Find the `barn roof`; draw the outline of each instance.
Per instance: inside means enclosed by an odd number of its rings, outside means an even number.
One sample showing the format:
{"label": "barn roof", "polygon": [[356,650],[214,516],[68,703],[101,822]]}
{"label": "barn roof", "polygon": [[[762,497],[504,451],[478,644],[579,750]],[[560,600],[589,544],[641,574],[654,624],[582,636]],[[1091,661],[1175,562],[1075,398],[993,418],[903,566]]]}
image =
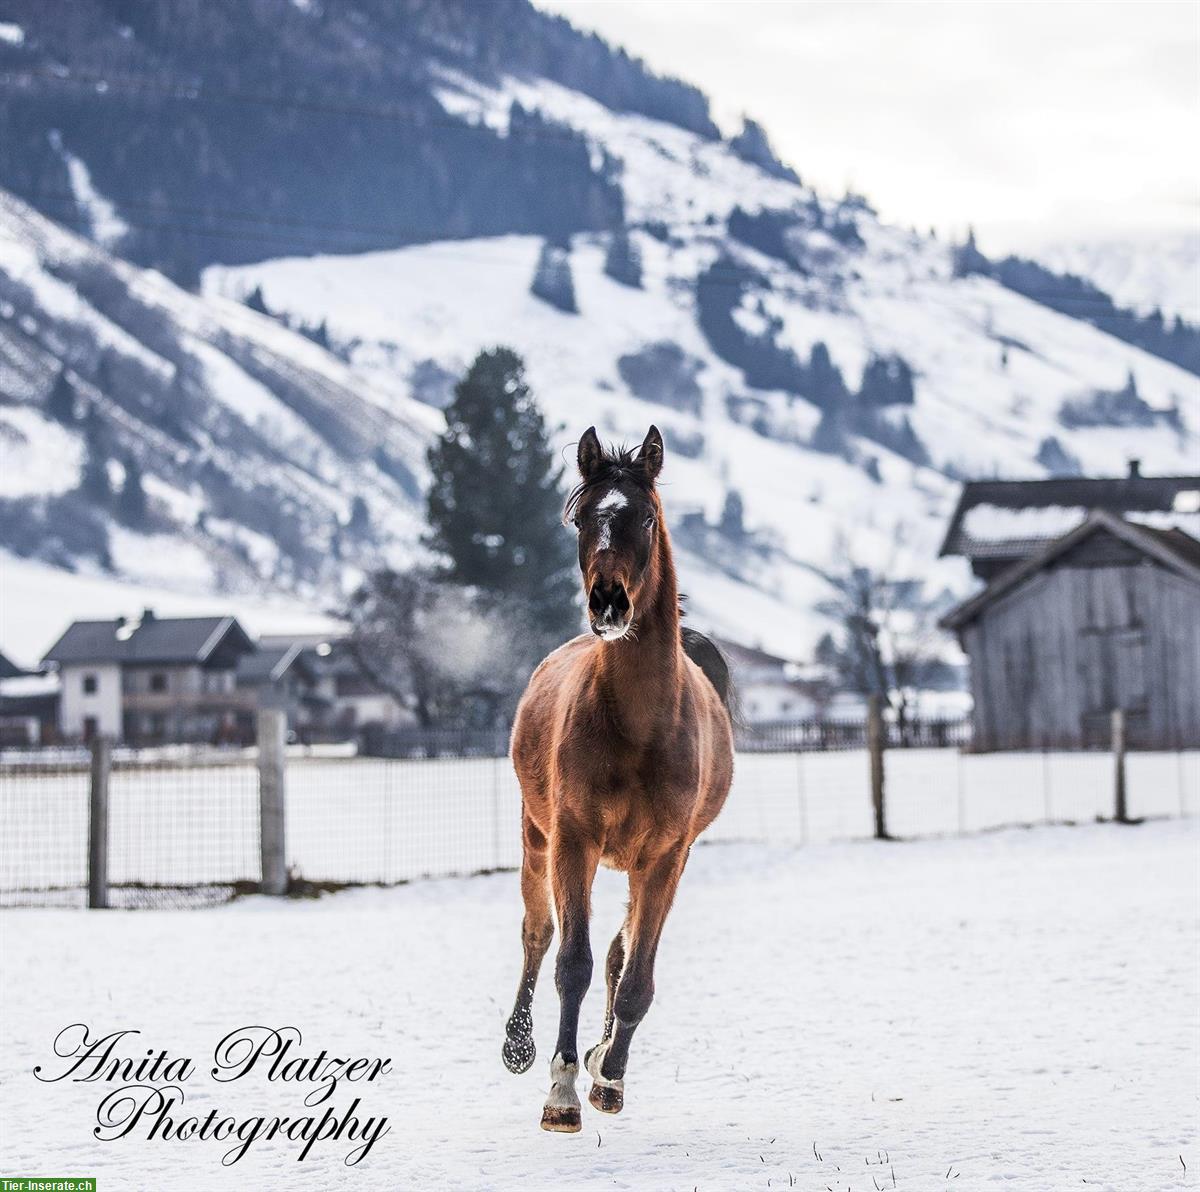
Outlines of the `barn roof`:
{"label": "barn roof", "polygon": [[46,653],[45,660],[63,664],[118,662],[123,663],[203,663],[227,639],[241,652],[253,650],[253,643],[234,617],[159,618],[147,609],[140,621],[129,623],[123,618],[101,621],[75,621]]}
{"label": "barn roof", "polygon": [[1166,514],[1174,521],[1192,519],[1200,524],[1200,475],[1155,477],[1142,475],[1132,464],[1128,476],[1117,478],[1066,477],[1037,480],[974,480],[964,485],[938,555],[964,555],[971,558],[1023,558],[1082,523],[1093,509],[1152,522]]}
{"label": "barn roof", "polygon": [[1042,547],[1039,551],[1003,571],[982,590],[947,613],[938,623],[944,628],[957,630],[974,620],[989,605],[1021,584],[1027,579],[1097,532],[1107,531],[1165,567],[1200,585],[1200,542],[1177,528],[1161,529],[1135,524],[1104,510],[1094,510],[1074,529]]}

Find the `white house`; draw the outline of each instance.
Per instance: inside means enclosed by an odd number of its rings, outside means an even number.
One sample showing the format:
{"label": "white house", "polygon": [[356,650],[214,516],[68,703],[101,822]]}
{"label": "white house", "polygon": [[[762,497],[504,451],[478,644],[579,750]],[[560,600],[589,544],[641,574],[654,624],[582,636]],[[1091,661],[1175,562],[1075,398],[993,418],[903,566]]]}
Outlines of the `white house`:
{"label": "white house", "polygon": [[236,686],[237,661],[255,647],[234,617],[158,618],[148,609],[139,620],[76,621],[47,652],[43,663],[55,666],[60,679],[59,730],[67,740],[88,740],[100,734],[136,744],[184,741],[213,742],[237,731],[238,712],[256,705],[253,693],[239,692]]}

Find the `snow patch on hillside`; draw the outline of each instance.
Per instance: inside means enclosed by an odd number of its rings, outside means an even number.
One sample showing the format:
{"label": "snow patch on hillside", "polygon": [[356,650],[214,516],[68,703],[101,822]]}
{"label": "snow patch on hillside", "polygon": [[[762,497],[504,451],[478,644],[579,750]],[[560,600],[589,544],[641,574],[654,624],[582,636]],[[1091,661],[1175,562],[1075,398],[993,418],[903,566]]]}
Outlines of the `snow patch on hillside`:
{"label": "snow patch on hillside", "polygon": [[9,498],[68,491],[78,485],[84,452],[79,437],[46,418],[38,411],[26,407],[0,406],[0,496]]}

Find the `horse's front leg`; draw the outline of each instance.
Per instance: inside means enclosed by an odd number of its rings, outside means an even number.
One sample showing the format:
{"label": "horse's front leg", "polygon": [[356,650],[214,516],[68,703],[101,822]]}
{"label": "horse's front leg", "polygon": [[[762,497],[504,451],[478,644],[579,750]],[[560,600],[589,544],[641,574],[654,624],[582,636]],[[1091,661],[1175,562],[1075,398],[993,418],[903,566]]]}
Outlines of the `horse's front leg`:
{"label": "horse's front leg", "polygon": [[630,907],[626,924],[625,959],[613,1000],[611,1035],[607,1022],[605,1037],[587,1053],[586,1067],[594,1082],[588,1098],[595,1108],[613,1114],[623,1109],[624,1080],[630,1044],[634,1033],[650,1007],[654,993],[654,966],[661,933],[688,855],[687,845],[678,845],[645,865],[630,871]]}
{"label": "horse's front leg", "polygon": [[520,881],[524,905],[522,936],[524,963],[513,1010],[506,1024],[506,1036],[502,1051],[505,1064],[513,1073],[524,1073],[532,1064],[536,1054],[532,1025],[532,1001],[540,967],[553,935],[553,924],[547,863],[547,840],[526,812],[523,816],[523,858]]}
{"label": "horse's front leg", "polygon": [[557,1045],[551,1065],[552,1084],[542,1115],[542,1128],[552,1131],[575,1132],[581,1130],[581,1108],[575,1085],[578,1073],[578,1023],[581,1004],[590,983],[593,965],[589,930],[591,889],[600,853],[599,846],[571,825],[557,826],[551,839],[550,860],[551,881],[560,931],[560,941],[556,967],[556,983],[560,1001],[560,1021]]}

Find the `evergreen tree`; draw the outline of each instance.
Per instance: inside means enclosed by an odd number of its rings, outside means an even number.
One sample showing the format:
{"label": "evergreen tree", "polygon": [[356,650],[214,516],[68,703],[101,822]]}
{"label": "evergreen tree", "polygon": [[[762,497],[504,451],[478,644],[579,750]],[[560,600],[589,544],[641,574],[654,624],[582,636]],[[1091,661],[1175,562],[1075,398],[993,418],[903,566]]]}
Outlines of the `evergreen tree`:
{"label": "evergreen tree", "polygon": [[75,412],[76,396],[74,388],[67,376],[66,366],[62,364],[47,400],[46,411],[50,417],[65,425],[73,425],[76,420]]}
{"label": "evergreen tree", "polygon": [[811,348],[807,371],[807,397],[824,410],[841,403],[849,395],[841,373],[837,366],[833,363],[828,349],[823,341],[817,341]]}
{"label": "evergreen tree", "polygon": [[134,528],[140,528],[145,525],[147,517],[147,500],[143,484],[141,468],[134,458],[128,456],[124,462],[125,476],[117,506],[117,514],[125,524]]}
{"label": "evergreen tree", "polygon": [[265,315],[273,317],[273,313],[266,304],[261,285],[257,285],[243,300],[245,305],[251,309]]}
{"label": "evergreen tree", "polygon": [[962,246],[954,246],[952,253],[952,271],[954,277],[961,278],[976,274],[987,276],[992,272],[991,261],[977,248],[973,227],[969,227],[967,240]]}
{"label": "evergreen tree", "polygon": [[543,244],[531,286],[531,293],[564,313],[578,313],[568,250],[547,240]]}
{"label": "evergreen tree", "polygon": [[735,489],[730,489],[726,496],[721,515],[720,526],[722,533],[731,539],[739,540],[745,536],[744,517],[744,504],[740,493]]}
{"label": "evergreen tree", "polygon": [[641,254],[636,244],[630,236],[628,230],[622,227],[613,233],[605,257],[604,271],[608,276],[621,283],[632,288],[641,288],[643,279]]}
{"label": "evergreen tree", "polygon": [[353,500],[349,520],[346,527],[348,533],[353,536],[362,537],[370,531],[370,520],[369,511],[365,501],[361,495],[356,495]]}
{"label": "evergreen tree", "polygon": [[105,432],[94,405],[89,405],[84,425],[85,443],[85,458],[79,487],[80,491],[90,504],[101,509],[112,508],[113,492],[108,469],[108,454]]}
{"label": "evergreen tree", "polygon": [[498,598],[518,598],[530,608],[535,625],[558,636],[577,627],[573,544],[561,527],[562,469],[556,463],[544,419],[524,379],[524,363],[513,350],[501,347],[480,353],[456,387],[454,399],[446,410],[446,429],[427,454],[433,480],[428,495],[429,544],[447,556],[449,580],[478,588]]}
{"label": "evergreen tree", "polygon": [[912,405],[914,400],[913,372],[904,358],[894,355],[885,357],[873,356],[864,369],[858,395],[859,403],[867,407],[876,408],[899,404]]}

